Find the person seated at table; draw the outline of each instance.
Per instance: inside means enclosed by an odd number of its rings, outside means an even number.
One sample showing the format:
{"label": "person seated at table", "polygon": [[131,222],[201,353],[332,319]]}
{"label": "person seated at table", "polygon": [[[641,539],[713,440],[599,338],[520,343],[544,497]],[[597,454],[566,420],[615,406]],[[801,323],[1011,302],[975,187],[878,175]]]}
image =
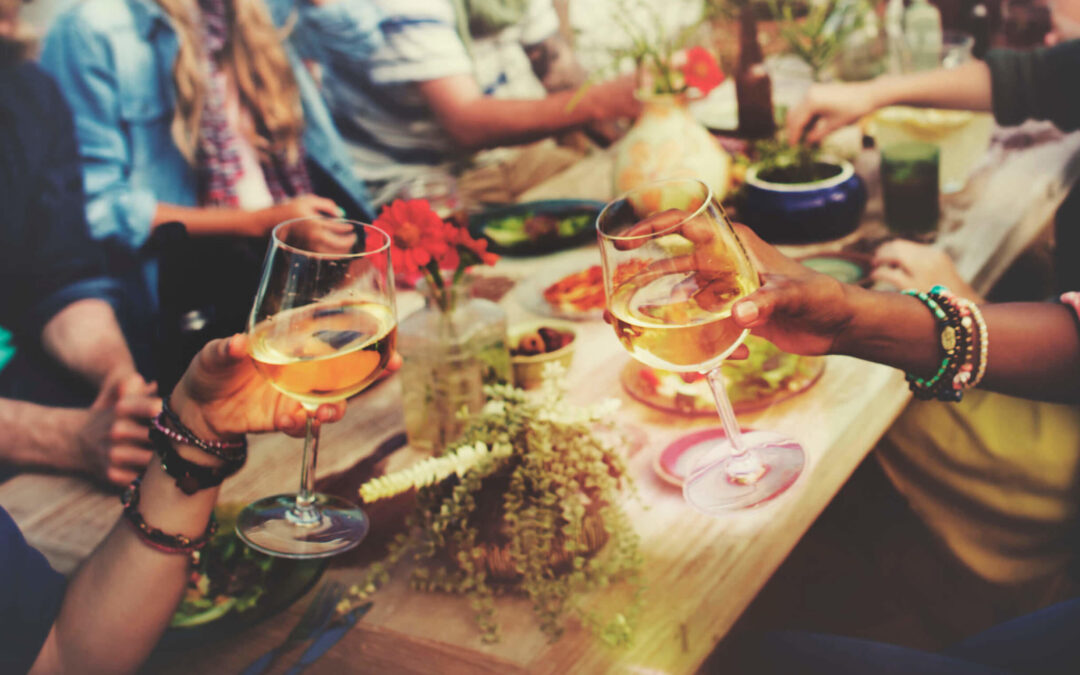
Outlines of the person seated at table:
{"label": "person seated at table", "polygon": [[635,117],[641,108],[634,95],[635,79],[629,75],[590,86],[579,97],[578,90],[586,76],[558,31],[558,19],[550,0],[373,0],[386,15],[382,25],[385,42],[367,61],[321,58],[323,90],[339,128],[350,146],[358,175],[377,189],[376,204],[388,201],[412,178],[461,158],[464,153],[500,145],[523,143],[568,130],[588,127],[612,139],[611,121]]}
{"label": "person seated at table", "polygon": [[[810,87],[803,101],[792,110],[787,118],[786,131],[791,142],[818,143],[831,133],[880,108],[892,105],[904,105],[992,112],[1000,125],[1013,126],[1029,120],[1047,120],[1066,133],[1080,128],[1080,98],[1074,85],[1075,76],[1080,70],[1080,0],[1058,0],[1051,4],[1052,31],[1046,41],[1054,46],[1027,51],[1004,49],[989,50],[984,61],[973,60],[956,67],[909,74],[884,76],[865,82],[842,84],[816,84]],[[1073,189],[1057,212],[1055,233],[1056,237],[1055,273],[1059,290],[1080,288],[1080,268],[1073,263],[1080,250],[1080,229],[1074,225],[1080,221],[1080,189]]]}
{"label": "person seated at table", "polygon": [[[41,553],[28,546],[12,518],[0,507],[0,673],[131,673],[144,661],[166,628],[187,583],[191,552],[211,531],[208,525],[222,479],[238,469],[247,453],[242,434],[279,430],[302,437],[306,414],[298,402],[279,393],[256,370],[248,355],[245,335],[212,341],[201,350],[170,396],[171,409],[183,426],[162,417],[179,440],[157,440],[159,454],[171,456],[168,463],[154,461],[139,481],[128,488],[124,516],[68,582],[52,569]],[[321,405],[315,415],[322,424],[340,419],[345,408],[344,402]],[[197,448],[195,439],[214,448],[213,453]],[[197,475],[195,486],[189,477]]]}
{"label": "person seated at table", "polygon": [[[344,214],[361,219],[372,216],[364,185],[355,178],[343,145],[308,70],[282,37],[264,0],[85,0],[70,7],[57,18],[44,40],[41,64],[56,78],[73,111],[87,192],[86,214],[94,236],[108,244],[110,268],[121,273],[126,289],[140,308],[139,324],[152,328],[156,321],[158,280],[156,255],[191,258],[178,279],[165,282],[213,305],[209,313],[219,335],[241,329],[252,299],[267,235],[276,224],[289,219],[320,214]],[[322,47],[341,58],[362,58],[378,44],[377,16],[366,0],[312,0],[301,5],[297,21],[335,31]],[[159,253],[146,243],[161,226],[179,220],[198,244],[178,252],[170,239]],[[290,7],[273,15],[285,22]]]}
{"label": "person seated at table", "polygon": [[[937,400],[933,405],[948,407],[958,391],[966,399],[979,390],[965,388],[981,382],[982,389],[1018,397],[1076,405],[1080,400],[1080,293],[1064,293],[1059,302],[986,304],[977,312],[960,297],[947,292],[920,296],[872,291],[839,282],[788,259],[741,225],[738,233],[757,264],[764,285],[732,307],[733,322],[795,355],[843,354],[906,370],[916,382],[912,387]],[[1077,672],[1080,667],[1080,648],[1075,629],[1080,623],[1080,599],[1070,599],[969,638],[938,654],[848,638],[794,633],[747,638],[732,647],[731,672],[860,674],[865,673],[1009,673],[1035,675]],[[951,357],[959,368],[931,385],[945,355],[942,338],[948,330],[959,336],[961,346]],[[1059,448],[1077,462],[1080,444],[1063,438]],[[983,344],[989,347],[988,358],[981,356]],[[969,373],[957,381],[952,373]]]}
{"label": "person seated at table", "polygon": [[[1080,419],[1075,406],[1023,400],[988,392],[977,392],[958,406],[942,407],[914,401],[893,426],[876,454],[889,478],[927,525],[966,566],[981,577],[1002,586],[1033,582],[1053,590],[1065,576],[1065,567],[1075,556],[1070,540],[1075,515],[1080,508],[1079,462],[1071,448],[1080,446]],[[1080,69],[1080,40],[1030,52],[991,50],[984,61],[972,61],[954,69],[880,78],[866,83],[814,85],[788,118],[788,137],[813,142],[884,105],[905,104],[993,111],[999,123],[1012,126],[1028,119],[1048,119],[1064,130],[1080,129],[1080,101],[1073,82]],[[973,288],[961,280],[944,252],[906,242],[893,242],[878,251],[874,277],[901,287],[928,288],[942,282],[968,298],[979,299]],[[1074,190],[1058,214],[1058,283],[1080,288],[1073,256],[1080,251],[1080,208],[1080,192]],[[1074,37],[1062,17],[1080,16],[1080,2],[1065,1],[1054,4],[1055,25],[1061,38]]]}
{"label": "person seated at table", "polygon": [[0,479],[8,478],[18,466],[83,471],[100,481],[127,484],[149,461],[145,420],[157,411],[154,388],[143,380],[113,311],[120,300],[117,283],[106,276],[100,246],[90,238],[84,215],[82,184],[71,116],[55,83],[34,63],[24,58],[31,45],[20,36],[19,0],[0,0],[0,110],[5,118],[0,133],[0,193],[4,198],[4,216],[0,224],[0,325],[9,330],[14,342],[14,355],[6,365],[0,364]]}

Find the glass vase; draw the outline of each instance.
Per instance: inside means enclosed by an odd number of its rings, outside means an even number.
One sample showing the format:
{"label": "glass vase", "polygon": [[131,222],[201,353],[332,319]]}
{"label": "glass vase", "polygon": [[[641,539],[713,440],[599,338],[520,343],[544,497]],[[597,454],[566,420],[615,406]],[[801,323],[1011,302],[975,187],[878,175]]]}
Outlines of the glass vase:
{"label": "glass vase", "polygon": [[510,361],[507,342],[507,321],[505,312],[496,304],[485,299],[469,297],[463,283],[448,285],[443,296],[423,290],[425,306],[399,323],[398,348],[404,360],[400,373],[406,428],[410,444],[415,449],[439,455],[461,435],[466,423],[461,417],[461,411],[478,412],[486,400],[483,390],[484,385],[510,382]]}

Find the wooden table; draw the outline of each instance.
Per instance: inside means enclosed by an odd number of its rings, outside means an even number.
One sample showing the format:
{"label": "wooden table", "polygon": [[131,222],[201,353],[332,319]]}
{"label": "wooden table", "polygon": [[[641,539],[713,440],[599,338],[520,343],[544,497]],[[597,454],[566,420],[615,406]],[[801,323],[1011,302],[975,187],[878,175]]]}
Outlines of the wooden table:
{"label": "wooden table", "polygon": [[[630,400],[619,384],[619,373],[628,360],[605,324],[581,324],[575,362],[568,376],[573,397],[585,403],[612,396],[623,401],[618,422],[641,429],[645,445],[629,461],[640,491],[641,504],[627,504],[640,536],[647,590],[634,645],[622,650],[607,648],[579,625],[571,624],[561,641],[549,645],[537,628],[526,600],[503,597],[496,605],[503,638],[499,644],[484,645],[474,627],[465,599],[408,591],[403,569],[376,596],[372,612],[309,672],[496,673],[529,672],[552,673],[680,673],[695,672],[909,400],[901,372],[843,357],[829,357],[823,378],[808,392],[765,411],[739,418],[744,425],[775,430],[801,441],[808,455],[806,471],[785,495],[760,509],[716,519],[700,515],[683,503],[680,492],[659,480],[650,468],[656,454],[672,440],[694,429],[718,425],[717,420],[672,417]],[[972,184],[979,201],[961,195],[951,201],[954,220],[940,240],[954,254],[963,273],[983,290],[1045,225],[1075,176],[1069,159],[1080,146],[1080,134],[1058,140],[1001,154]],[[119,501],[75,477],[22,475],[0,486],[0,502],[57,568],[69,572],[99,543],[119,514]],[[321,475],[350,467],[403,427],[398,377],[373,387],[352,403],[344,421],[325,430],[319,465]],[[283,614],[229,640],[189,653],[183,662],[154,661],[154,672],[234,673],[283,638],[307,604],[301,600]],[[267,494],[295,490],[299,471],[299,442],[277,434],[253,439],[249,464],[223,487],[222,500],[246,502]],[[527,196],[608,197],[610,157],[597,153]],[[599,261],[594,247],[537,259],[501,261],[496,270],[518,279],[554,265]],[[349,582],[360,579],[359,569],[332,566],[326,575]],[[504,302],[512,322],[529,316],[511,294]],[[389,471],[417,459],[409,449],[391,455]],[[398,299],[403,313],[418,300],[405,294]],[[879,205],[871,204],[866,218],[871,224],[880,217]],[[593,607],[602,607],[610,597],[592,598]]]}

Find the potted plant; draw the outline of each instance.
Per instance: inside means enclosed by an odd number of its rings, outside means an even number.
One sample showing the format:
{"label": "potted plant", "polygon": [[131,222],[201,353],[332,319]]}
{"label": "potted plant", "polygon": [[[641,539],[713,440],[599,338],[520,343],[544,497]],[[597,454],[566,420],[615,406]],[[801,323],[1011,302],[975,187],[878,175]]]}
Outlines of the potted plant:
{"label": "potted plant", "polygon": [[849,161],[826,157],[816,149],[800,144],[792,147],[779,138],[758,143],[755,147],[755,162],[748,168],[737,208],[739,219],[768,241],[780,243],[802,243],[835,239],[847,235],[858,227],[866,202],[866,188]]}
{"label": "potted plant", "polygon": [[[565,401],[559,378],[551,374],[539,391],[528,393],[502,384],[486,388],[491,399],[471,422],[463,437],[444,454],[364,484],[359,491],[365,504],[416,490],[416,505],[403,532],[394,541],[385,560],[372,566],[341,609],[366,600],[408,554],[414,561],[412,584],[418,590],[460,593],[470,596],[478,626],[486,641],[498,641],[494,596],[503,593],[521,593],[531,600],[542,630],[554,641],[561,634],[567,614],[575,614],[606,641],[616,644],[630,640],[640,596],[638,538],[620,504],[622,491],[632,486],[623,457],[614,449],[611,414],[618,403],[614,401],[585,407]],[[627,580],[632,598],[622,610],[603,620],[582,606],[582,594],[620,580]]]}

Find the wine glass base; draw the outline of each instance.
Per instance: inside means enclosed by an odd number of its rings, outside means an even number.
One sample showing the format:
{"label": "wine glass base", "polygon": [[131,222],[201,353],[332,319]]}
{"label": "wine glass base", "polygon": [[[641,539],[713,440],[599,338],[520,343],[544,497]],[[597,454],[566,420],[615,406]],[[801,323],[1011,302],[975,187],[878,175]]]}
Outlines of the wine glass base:
{"label": "wine glass base", "polygon": [[236,525],[237,534],[251,548],[271,556],[295,559],[309,559],[329,557],[354,548],[367,534],[370,523],[364,511],[354,504],[339,498],[316,493],[314,505],[319,517],[309,524],[301,522],[294,514],[296,494],[286,494],[264,498],[249,505],[239,514]]}
{"label": "wine glass base", "polygon": [[[694,470],[683,482],[683,494],[687,502],[697,509],[711,515],[718,515],[762,505],[788,489],[800,475],[805,465],[805,453],[798,443],[781,435],[766,431],[752,431],[743,435],[745,443],[758,454],[763,470],[756,481],[743,483],[730,478],[728,469],[731,458],[729,441],[725,438],[719,441],[707,441],[711,444],[721,443],[722,458]],[[710,454],[716,455],[718,450],[714,445]]]}

